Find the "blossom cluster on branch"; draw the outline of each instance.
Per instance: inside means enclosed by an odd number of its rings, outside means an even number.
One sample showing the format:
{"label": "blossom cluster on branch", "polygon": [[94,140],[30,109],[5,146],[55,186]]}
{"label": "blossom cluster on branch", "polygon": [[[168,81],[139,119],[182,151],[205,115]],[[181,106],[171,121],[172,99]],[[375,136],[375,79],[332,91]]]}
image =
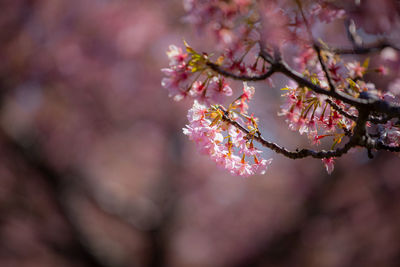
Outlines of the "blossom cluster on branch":
{"label": "blossom cluster on branch", "polygon": [[[361,3],[348,1],[252,0],[184,0],[187,15],[184,20],[191,23],[201,31],[213,32],[217,43],[212,54],[197,51],[184,41],[185,49],[171,45],[167,53],[170,62],[169,67],[162,70],[166,76],[162,81],[162,86],[168,90],[170,97],[177,101],[188,98],[193,99],[194,103],[188,114],[189,123],[183,130],[197,145],[200,151],[208,155],[219,165],[236,175],[247,176],[258,173],[264,173],[271,161],[263,158],[254,144],[256,142],[276,152],[293,159],[311,157],[322,159],[329,174],[333,171],[334,160],[355,147],[363,147],[371,158],[374,150],[400,151],[400,108],[399,104],[400,90],[399,65],[400,49],[394,45],[400,38],[398,31],[374,32],[376,41],[368,45],[363,43],[359,33],[361,29],[369,32],[369,24],[359,18],[369,14],[353,15]],[[259,130],[257,116],[248,113],[249,102],[256,90],[245,82],[268,81],[268,87],[274,87],[271,78],[276,73],[284,74],[289,79],[286,87],[282,87],[284,102],[277,113],[285,119],[289,129],[307,135],[311,144],[317,146],[323,138],[329,137],[333,139],[330,150],[315,150],[305,149],[290,151],[277,144],[265,140]],[[315,28],[343,21],[347,31],[342,34],[347,35],[352,47],[348,48],[333,47],[317,37]],[[394,70],[389,89],[381,88],[366,78],[373,73],[388,77],[389,67]],[[229,83],[230,79],[244,81],[243,89],[238,98]],[[381,52],[382,60],[371,62],[369,53]],[[349,54],[367,54],[361,61],[357,58],[345,58]],[[289,51],[296,51],[296,57],[290,62],[285,59]],[[400,14],[393,21],[393,30],[400,25]]]}

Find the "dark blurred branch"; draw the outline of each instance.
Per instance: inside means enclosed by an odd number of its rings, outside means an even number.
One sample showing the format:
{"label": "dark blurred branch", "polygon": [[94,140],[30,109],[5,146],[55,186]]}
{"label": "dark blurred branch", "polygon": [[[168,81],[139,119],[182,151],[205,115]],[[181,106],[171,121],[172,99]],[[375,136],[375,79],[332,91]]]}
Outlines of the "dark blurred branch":
{"label": "dark blurred branch", "polygon": [[68,226],[72,234],[71,238],[72,242],[71,247],[68,248],[52,246],[54,250],[71,260],[78,260],[86,266],[101,267],[106,267],[108,266],[96,257],[92,252],[74,220],[70,215],[64,199],[63,198],[65,191],[64,185],[62,181],[62,175],[49,165],[40,154],[31,147],[25,146],[10,136],[0,127],[0,138],[11,152],[21,159],[24,163],[35,172],[36,172],[48,187],[49,194],[57,208],[64,221]]}
{"label": "dark blurred branch", "polygon": [[[17,15],[10,21],[6,24],[1,25],[2,27],[2,32],[0,36],[0,44],[9,42],[9,41],[14,39],[21,31],[25,25],[29,20],[32,14],[32,11],[36,2],[31,0],[21,0],[23,1],[18,1],[20,6],[19,7]],[[0,6],[0,10],[7,9],[2,5],[7,5],[4,0]]]}
{"label": "dark blurred branch", "polygon": [[[14,154],[23,160],[26,165],[38,174],[49,188],[49,193],[65,222],[68,226],[72,233],[72,244],[67,248],[51,243],[50,246],[56,252],[68,258],[82,262],[85,266],[102,267],[111,267],[93,253],[73,217],[70,213],[64,198],[66,194],[67,186],[64,182],[64,177],[78,177],[79,183],[79,188],[72,180],[72,184],[68,184],[69,190],[80,191],[88,196],[92,201],[92,190],[85,184],[84,179],[81,175],[74,173],[60,173],[48,163],[36,148],[24,146],[19,141],[8,135],[0,126],[0,138]],[[149,241],[149,267],[156,267],[164,266],[166,249],[167,244],[165,232],[173,218],[175,209],[176,196],[174,192],[174,178],[178,167],[167,157],[160,181],[167,183],[156,187],[162,189],[162,192],[157,192],[157,196],[161,198],[160,203],[166,206],[162,208],[162,216],[158,222],[148,229],[139,229],[132,221],[132,216],[141,216],[133,212],[134,208],[130,205],[128,213],[123,214],[110,212],[109,210],[102,209],[100,205],[101,210],[109,215],[113,216],[135,228],[146,233]],[[178,151],[174,159],[180,158],[180,148],[171,147],[171,151]],[[173,137],[169,138],[172,146],[180,146],[175,142]],[[175,127],[170,132],[175,135]]]}
{"label": "dark blurred branch", "polygon": [[337,54],[348,55],[352,55],[357,54],[361,55],[362,54],[368,54],[376,52],[379,52],[388,47],[389,47],[395,50],[400,51],[400,48],[393,44],[388,42],[389,41],[382,40],[384,41],[379,41],[375,43],[367,45],[361,46],[355,46],[352,48],[337,48],[333,49],[333,52]]}
{"label": "dark blurred branch", "polygon": [[381,51],[386,48],[389,47],[395,50],[400,51],[400,47],[389,41],[385,39],[382,39],[370,44],[365,45],[360,35],[358,35],[355,23],[351,20],[346,20],[345,22],[346,30],[348,38],[352,44],[353,47],[349,48],[336,48],[332,51],[337,54],[347,55],[364,54],[368,54]]}

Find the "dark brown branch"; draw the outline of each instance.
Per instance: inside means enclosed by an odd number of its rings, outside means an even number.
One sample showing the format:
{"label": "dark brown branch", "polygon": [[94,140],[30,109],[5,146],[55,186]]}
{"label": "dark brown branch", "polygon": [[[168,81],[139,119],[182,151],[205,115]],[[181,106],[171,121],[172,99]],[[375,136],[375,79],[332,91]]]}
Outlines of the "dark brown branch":
{"label": "dark brown branch", "polygon": [[321,50],[318,45],[314,45],[314,49],[317,53],[318,59],[321,65],[322,69],[325,74],[326,78],[328,81],[329,88],[331,91],[335,91],[335,85],[334,87],[332,79],[324,62],[322,58],[321,51]]}
{"label": "dark brown branch", "polygon": [[[302,86],[307,87],[316,93],[332,97],[357,108],[357,109],[361,108],[373,111],[386,115],[385,119],[371,119],[370,121],[374,123],[383,123],[388,120],[395,117],[400,118],[400,106],[393,105],[381,99],[368,99],[356,98],[337,90],[327,90],[311,82],[301,74],[292,69],[282,60],[276,60],[271,63],[271,67],[267,73],[257,76],[237,75],[221,68],[217,65],[210,62],[206,64],[216,72],[224,76],[234,78],[232,79],[247,81],[257,81],[267,79],[275,73],[281,73],[292,79]],[[260,52],[260,57],[267,61],[270,60],[270,56],[266,51],[262,50]]]}
{"label": "dark brown branch", "polygon": [[400,146],[390,146],[386,145],[381,142],[376,142],[375,146],[374,148],[378,150],[384,150],[392,152],[400,152]]}
{"label": "dark brown branch", "polygon": [[351,120],[355,121],[359,118],[356,116],[351,114],[344,110],[333,101],[330,99],[326,99],[326,102],[334,109],[339,113],[344,116]]}
{"label": "dark brown branch", "polygon": [[342,148],[338,148],[334,150],[326,150],[316,151],[308,149],[304,149],[293,151],[291,151],[277,144],[264,139],[259,132],[253,136],[246,128],[236,121],[231,119],[228,112],[221,107],[220,108],[224,114],[222,119],[235,127],[264,146],[272,150],[277,153],[292,159],[299,159],[307,157],[310,157],[322,159],[323,158],[340,157],[348,152],[352,148],[358,146],[368,149],[385,150],[393,152],[400,152],[400,147],[394,147],[385,145],[381,142],[376,142],[369,137],[366,131],[366,124],[368,120],[370,111],[369,110],[361,109],[359,115],[356,120],[356,127],[354,128],[354,132],[350,139]]}
{"label": "dark brown branch", "polygon": [[[289,158],[294,159],[299,159],[307,157],[319,158],[320,159],[324,158],[339,157],[346,153],[353,147],[358,144],[350,140],[343,148],[339,148],[334,150],[330,150],[326,151],[327,150],[316,151],[308,149],[303,149],[296,151],[291,151],[275,143],[265,140],[259,133],[251,137],[262,145],[274,151],[279,154],[281,154]],[[248,136],[252,134],[244,127],[236,121],[230,119],[228,112],[220,107],[220,108],[224,113],[223,120],[234,126]]]}
{"label": "dark brown branch", "polygon": [[276,69],[276,72],[280,72],[284,74],[288,77],[296,81],[299,85],[307,87],[317,93],[333,97],[357,108],[358,109],[366,109],[387,115],[389,119],[395,117],[400,117],[400,106],[393,105],[383,100],[379,99],[367,99],[355,98],[340,91],[328,91],[306,79],[304,76],[290,68],[285,62],[279,62],[274,65],[272,65],[272,69]]}
{"label": "dark brown branch", "polygon": [[[327,99],[326,102],[331,105],[331,107],[335,109],[337,111],[342,115],[354,121],[355,121],[359,118],[355,115],[353,115],[344,110],[333,101],[331,99]],[[373,123],[376,124],[384,124],[391,118],[383,117],[385,118],[380,118],[372,116],[369,116],[368,121]]]}
{"label": "dark brown branch", "polygon": [[208,66],[214,71],[226,77],[229,77],[236,80],[247,81],[257,81],[264,80],[270,77],[275,71],[272,69],[271,69],[267,72],[263,74],[256,76],[242,75],[238,75],[223,69],[218,65],[214,63],[210,62],[208,62],[207,65]]}
{"label": "dark brown branch", "polygon": [[316,93],[325,95],[333,97],[338,99],[348,104],[352,105],[356,107],[361,107],[370,104],[370,101],[363,99],[358,99],[343,93],[339,91],[329,91],[313,83],[306,78],[301,74],[292,69],[285,63],[281,62],[282,63],[278,63],[279,71],[295,81],[300,85],[307,87],[312,90]]}

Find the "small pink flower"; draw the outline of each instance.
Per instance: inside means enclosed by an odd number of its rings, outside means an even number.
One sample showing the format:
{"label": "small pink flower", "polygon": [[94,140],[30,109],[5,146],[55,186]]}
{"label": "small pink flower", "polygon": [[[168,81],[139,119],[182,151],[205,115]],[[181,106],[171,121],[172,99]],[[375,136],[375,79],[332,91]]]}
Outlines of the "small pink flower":
{"label": "small pink flower", "polygon": [[182,52],[182,49],[174,45],[170,45],[169,48],[168,52],[167,50],[167,55],[170,61],[170,66],[176,66],[181,64],[184,63],[185,59],[187,58],[188,54]]}
{"label": "small pink flower", "polygon": [[228,83],[225,82],[225,79],[218,77],[213,77],[208,86],[206,96],[209,102],[212,103],[216,103],[221,104],[227,96],[231,96],[233,92],[231,87],[230,87]]}
{"label": "small pink flower", "polygon": [[195,100],[191,109],[189,109],[188,114],[187,116],[190,123],[201,120],[205,118],[205,114],[208,112],[208,108],[204,105],[200,104],[197,100]]}
{"label": "small pink flower", "polygon": [[240,176],[247,177],[253,175],[254,175],[254,171],[251,164],[248,163],[250,162],[241,161],[236,163],[236,168],[234,172],[235,174]]}
{"label": "small pink flower", "polygon": [[191,75],[187,70],[184,64],[183,64],[178,68],[179,67],[164,68],[160,70],[168,77],[164,77],[161,82],[161,86],[167,89],[169,93],[169,97],[173,97],[175,101],[179,101],[187,95],[186,88],[185,89],[188,79]]}
{"label": "small pink flower", "polygon": [[330,23],[334,20],[342,18],[346,14],[345,10],[337,8],[332,5],[329,5],[328,3],[322,2],[324,3],[319,3],[315,4],[312,8],[311,13],[313,17],[317,16],[319,20],[325,23]]}
{"label": "small pink flower", "polygon": [[[233,174],[245,177],[259,173],[264,174],[267,168],[271,164],[271,159],[267,160],[260,157],[262,152],[254,147],[252,142],[246,138],[246,134],[235,127],[231,125],[227,126],[223,123],[211,123],[211,119],[215,117],[210,115],[214,113],[216,108],[208,108],[205,104],[201,104],[199,101],[195,100],[193,106],[188,112],[188,116],[189,123],[186,127],[182,129],[184,134],[188,136],[196,145],[200,153],[210,156],[213,161],[219,166],[229,171]],[[254,158],[254,163],[249,162],[247,158]],[[238,118],[232,117],[233,120],[239,120]],[[222,134],[226,132],[226,137]],[[237,153],[243,156],[239,157]]]}
{"label": "small pink flower", "polygon": [[312,119],[310,119],[307,123],[307,125],[309,133],[316,132],[317,132],[316,123],[313,117]]}
{"label": "small pink flower", "polygon": [[331,174],[334,169],[334,160],[335,158],[333,157],[331,158],[323,158],[322,161],[324,163],[326,170],[328,174]]}
{"label": "small pink flower", "polygon": [[336,124],[335,124],[333,119],[332,116],[329,116],[329,119],[326,121],[324,121],[324,125],[325,129],[329,132],[331,132],[335,131],[336,127]]}
{"label": "small pink flower", "polygon": [[244,98],[242,98],[238,100],[235,103],[235,105],[239,108],[241,113],[246,114],[248,110],[249,107],[247,103]]}
{"label": "small pink flower", "polygon": [[267,169],[272,162],[272,159],[267,159],[269,160],[264,159],[260,159],[262,160],[257,160],[252,166],[255,173],[258,173],[264,175]]}
{"label": "small pink flower", "polygon": [[246,145],[247,140],[245,138],[246,135],[241,131],[240,131],[233,126],[231,126],[228,131],[230,136],[232,140],[232,143],[237,147],[242,148],[240,147],[245,147]]}
{"label": "small pink flower", "polygon": [[346,66],[349,71],[349,76],[353,78],[359,77],[362,78],[364,73],[366,70],[366,68],[360,65],[360,62],[357,61],[348,63],[347,64]]}
{"label": "small pink flower", "polygon": [[399,146],[400,144],[400,128],[394,125],[394,124],[391,120],[384,125],[384,127],[383,132],[381,136],[381,140],[382,138],[386,144],[390,146]]}
{"label": "small pink flower", "polygon": [[384,66],[382,65],[375,69],[376,72],[382,75],[387,75],[388,73],[388,69]]}
{"label": "small pink flower", "polygon": [[299,132],[301,135],[306,132],[307,132],[307,127],[305,119],[302,117],[301,117],[297,120],[296,124],[296,128],[300,131]]}
{"label": "small pink flower", "polygon": [[303,71],[308,64],[313,60],[316,58],[316,54],[313,48],[308,48],[304,50],[303,50],[300,55],[294,58],[294,62],[298,64],[301,71]]}
{"label": "small pink flower", "polygon": [[200,96],[204,92],[206,88],[203,82],[197,81],[195,81],[192,86],[190,90],[190,92],[191,96],[195,97]]}
{"label": "small pink flower", "polygon": [[242,146],[240,150],[239,149],[239,153],[242,153],[246,155],[247,156],[257,156],[263,151],[259,150],[252,145],[252,143],[247,143],[246,145]]}
{"label": "small pink flower", "polygon": [[244,84],[242,98],[246,99],[244,100],[249,100],[253,97],[255,92],[255,88],[251,86],[248,86],[246,82],[242,83]]}
{"label": "small pink flower", "polygon": [[313,140],[312,144],[314,145],[318,145],[321,144],[320,140],[328,135],[315,135],[313,136]]}

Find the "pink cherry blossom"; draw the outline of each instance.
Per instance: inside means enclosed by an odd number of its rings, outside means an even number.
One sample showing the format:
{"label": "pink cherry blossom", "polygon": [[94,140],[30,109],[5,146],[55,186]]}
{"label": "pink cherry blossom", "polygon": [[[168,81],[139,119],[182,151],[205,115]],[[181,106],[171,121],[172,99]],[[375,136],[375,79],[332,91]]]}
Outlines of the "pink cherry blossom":
{"label": "pink cherry blossom", "polygon": [[311,12],[312,16],[317,16],[319,20],[325,23],[330,23],[334,20],[342,18],[345,16],[345,10],[337,8],[332,5],[331,5],[326,2],[321,2],[323,3],[317,3],[311,8]]}
{"label": "pink cherry blossom", "polygon": [[323,158],[322,161],[324,163],[327,173],[330,174],[333,172],[334,168],[334,160],[335,158],[333,157],[331,158]]}
{"label": "pink cherry blossom", "polygon": [[[208,107],[194,99],[194,104],[188,112],[188,118],[189,124],[183,128],[183,133],[189,137],[196,145],[200,153],[207,155],[219,166],[227,170],[233,174],[245,177],[257,174],[264,174],[272,160],[263,159],[261,155],[262,151],[253,146],[253,142],[249,140],[243,132],[231,125],[227,127],[220,121],[215,123],[211,121],[216,119],[219,113],[217,108]],[[222,133],[225,132],[226,138]],[[238,119],[234,117],[232,119]]]}
{"label": "pink cherry blossom", "polygon": [[214,77],[213,77],[208,86],[207,91],[206,97],[208,102],[214,104],[219,103],[217,104],[221,104],[225,101],[226,97],[231,96],[233,93],[232,89],[229,85],[225,80],[224,78]]}
{"label": "pink cherry blossom", "polygon": [[255,88],[251,86],[248,86],[246,82],[244,82],[243,92],[242,97],[243,98],[246,100],[248,100],[252,99],[252,96],[253,98],[255,92]]}
{"label": "pink cherry blossom", "polygon": [[346,66],[349,71],[349,76],[353,78],[358,77],[363,77],[364,73],[366,70],[366,68],[362,66],[361,66],[360,62],[356,61],[357,62],[348,62]]}
{"label": "pink cherry blossom", "polygon": [[170,45],[169,48],[168,52],[167,50],[167,55],[170,61],[169,65],[172,67],[181,65],[182,64],[183,64],[188,55],[188,54],[182,52],[182,49],[174,45]]}
{"label": "pink cherry blossom", "polygon": [[[235,92],[225,78],[247,81],[258,80],[257,76],[270,72],[279,72],[289,78],[289,85],[284,88],[283,102],[277,115],[284,117],[289,129],[306,136],[312,145],[319,145],[321,139],[328,136],[333,137],[332,150],[337,149],[343,138],[351,137],[354,133],[360,109],[367,101],[361,100],[382,101],[395,105],[400,103],[400,89],[397,77],[392,70],[393,81],[388,86],[389,92],[377,87],[384,83],[376,84],[367,79],[375,75],[364,76],[372,71],[385,75],[388,68],[380,64],[376,58],[370,61],[365,57],[362,63],[354,57],[342,56],[352,52],[351,48],[335,48],[333,40],[320,40],[326,33],[320,32],[321,22],[328,23],[346,16],[352,17],[356,11],[346,13],[343,8],[348,10],[347,5],[338,2],[322,0],[314,1],[266,1],[244,0],[223,1],[215,0],[185,0],[184,5],[187,15],[186,20],[193,24],[200,30],[208,30],[213,33],[216,41],[215,51],[211,53],[198,52],[185,42],[187,53],[172,44],[167,53],[170,67],[162,70],[166,76],[161,83],[175,100],[190,98],[195,101],[188,114],[189,123],[182,131],[193,141],[201,152],[206,154],[220,166],[237,175],[247,176],[263,172],[271,162],[261,157],[262,152],[252,143],[259,140],[258,120],[253,114],[249,115],[250,101],[254,97],[255,88],[244,82],[241,92]],[[368,114],[375,119],[369,119],[364,123],[371,138],[388,146],[399,146],[400,129],[394,116],[385,117],[386,113],[379,111]],[[391,40],[383,40],[385,46],[390,46],[382,50],[381,57],[395,69],[399,68],[394,61],[395,50],[390,50]],[[363,44],[358,42],[358,25],[353,22],[349,30],[355,39],[355,54],[358,47],[363,48]],[[333,171],[334,157],[323,160],[329,174]],[[240,123],[244,128],[233,126]],[[379,109],[385,109],[385,105],[381,105]],[[374,122],[382,119],[383,123]],[[293,57],[288,62],[287,57]],[[385,124],[388,119],[394,117]]]}

